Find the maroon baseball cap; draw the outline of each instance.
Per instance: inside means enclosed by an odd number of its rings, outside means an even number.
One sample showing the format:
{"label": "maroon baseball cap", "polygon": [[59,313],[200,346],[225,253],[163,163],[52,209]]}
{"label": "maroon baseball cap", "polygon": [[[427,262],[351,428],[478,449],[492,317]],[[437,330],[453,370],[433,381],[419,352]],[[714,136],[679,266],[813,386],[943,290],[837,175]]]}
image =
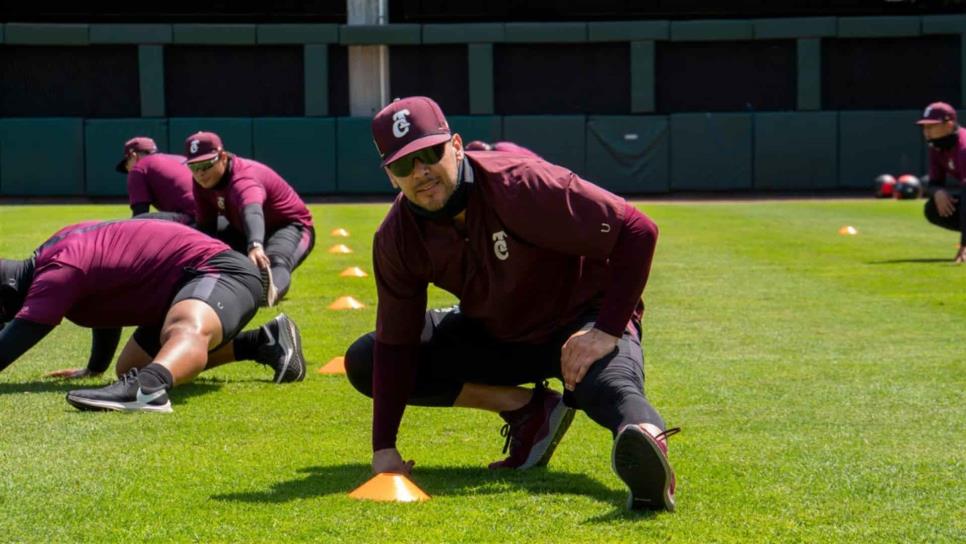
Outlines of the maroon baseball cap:
{"label": "maroon baseball cap", "polygon": [[140,136],[142,137],[135,137],[125,142],[123,149],[123,158],[116,164],[116,171],[120,173],[126,173],[125,164],[131,152],[150,154],[157,151],[157,146],[153,138]]}
{"label": "maroon baseball cap", "polygon": [[223,145],[219,136],[212,132],[205,132],[201,131],[187,137],[184,143],[184,156],[187,157],[185,164],[209,160],[217,156],[219,152],[223,150]]}
{"label": "maroon baseball cap", "polygon": [[921,125],[936,124],[945,122],[949,120],[957,123],[957,115],[955,109],[949,104],[942,102],[934,102],[926,107],[921,118],[916,124]]}
{"label": "maroon baseball cap", "polygon": [[451,132],[445,116],[436,102],[425,96],[414,96],[395,100],[380,111],[373,118],[371,128],[375,145],[382,161],[381,165],[385,166],[404,155],[448,141],[451,137]]}

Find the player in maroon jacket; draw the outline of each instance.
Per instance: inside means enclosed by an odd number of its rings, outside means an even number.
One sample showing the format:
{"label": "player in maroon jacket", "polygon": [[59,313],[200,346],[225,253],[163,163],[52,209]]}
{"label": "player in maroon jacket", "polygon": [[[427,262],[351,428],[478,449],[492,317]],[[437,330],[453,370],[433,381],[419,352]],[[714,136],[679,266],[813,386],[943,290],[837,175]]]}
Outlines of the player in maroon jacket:
{"label": "player in maroon jacket", "polygon": [[[153,139],[146,137],[135,137],[124,143],[123,157],[116,166],[116,170],[127,175],[127,190],[133,217],[173,220],[183,224],[194,225],[196,210],[191,172],[184,164],[184,157],[159,152]],[[149,212],[152,205],[157,211]]]}
{"label": "player in maroon jacket", "polygon": [[185,139],[185,154],[195,182],[193,189],[197,206],[197,225],[199,229],[214,236],[218,227],[218,216],[226,217],[229,226],[225,231],[217,232],[217,236],[237,251],[247,255],[261,272],[266,292],[266,305],[271,306],[287,292],[290,286],[292,273],[307,257],[314,247],[315,235],[311,214],[299,196],[283,178],[269,167],[256,161],[240,157],[226,151],[219,136],[210,132],[198,132]]}
{"label": "player in maroon jacket", "polygon": [[[675,477],[668,462],[665,423],[645,397],[640,318],[644,309],[641,300],[657,239],[656,225],[626,201],[531,153],[464,150],[460,136],[452,133],[439,106],[427,97],[409,97],[390,104],[374,116],[371,131],[390,183],[401,191],[374,237],[373,258],[378,297],[376,331],[360,338],[345,353],[348,379],[359,391],[374,398],[372,468],[377,472],[409,472],[413,465],[396,450],[396,436],[406,405],[471,407],[496,412],[503,418],[509,456],[490,467],[523,469],[546,464],[578,408],[613,433],[613,468],[628,487],[630,509],[674,509]],[[431,283],[457,296],[459,307],[427,312],[427,286]],[[566,387],[563,396],[540,384],[548,378],[560,378]]]}
{"label": "player in maroon jacket", "polygon": [[[932,192],[932,197],[927,201],[924,211],[928,220],[935,225],[960,233],[960,245],[954,260],[957,264],[966,262],[966,207],[961,204],[963,193],[962,185],[966,180],[966,130],[958,125],[956,111],[947,103],[937,102],[927,106],[917,124],[921,126],[924,137],[928,144],[929,170],[929,188]],[[947,176],[952,178],[957,184],[949,187],[946,183]]]}
{"label": "player in maroon jacket", "polygon": [[167,220],[134,219],[121,221],[79,223],[61,229],[24,260],[0,259],[0,352],[0,371],[20,357],[65,319],[93,330],[92,352],[86,368],[67,369],[50,373],[57,377],[74,378],[100,374],[108,368],[118,345],[122,326],[137,326],[117,361],[118,382],[103,388],[71,391],[66,399],[77,408],[94,410],[171,411],[167,390],[190,380],[203,370],[236,360],[252,359],[274,368],[276,382],[300,381],[306,372],[298,329],[284,313],[257,330],[240,332],[254,315],[263,293],[257,268],[247,259],[226,245],[189,227]]}

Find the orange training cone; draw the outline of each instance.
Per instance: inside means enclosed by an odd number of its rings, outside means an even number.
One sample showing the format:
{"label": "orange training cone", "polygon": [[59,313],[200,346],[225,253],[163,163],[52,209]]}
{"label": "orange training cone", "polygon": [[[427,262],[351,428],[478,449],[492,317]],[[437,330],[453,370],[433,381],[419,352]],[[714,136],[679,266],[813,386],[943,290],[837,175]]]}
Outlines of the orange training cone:
{"label": "orange training cone", "polygon": [[430,499],[429,496],[404,475],[391,473],[380,473],[348,494],[353,499],[393,502],[422,502]]}
{"label": "orange training cone", "polygon": [[353,251],[347,246],[343,244],[333,245],[327,252],[334,254],[349,254]]}
{"label": "orange training cone", "polygon": [[333,375],[342,375],[346,374],[344,359],[344,357],[335,357],[322,367],[318,369],[318,374]]}
{"label": "orange training cone", "polygon": [[359,277],[357,278],[367,277],[367,273],[358,267],[350,267],[340,273],[340,277]]}
{"label": "orange training cone", "polygon": [[841,235],[854,235],[858,234],[858,230],[852,226],[843,226],[837,231]]}
{"label": "orange training cone", "polygon": [[350,235],[349,233],[346,229],[342,228],[338,228],[331,231],[331,236],[336,237],[349,237]]}
{"label": "orange training cone", "polygon": [[365,305],[350,296],[342,296],[328,306],[329,309],[336,310],[353,310],[365,308]]}

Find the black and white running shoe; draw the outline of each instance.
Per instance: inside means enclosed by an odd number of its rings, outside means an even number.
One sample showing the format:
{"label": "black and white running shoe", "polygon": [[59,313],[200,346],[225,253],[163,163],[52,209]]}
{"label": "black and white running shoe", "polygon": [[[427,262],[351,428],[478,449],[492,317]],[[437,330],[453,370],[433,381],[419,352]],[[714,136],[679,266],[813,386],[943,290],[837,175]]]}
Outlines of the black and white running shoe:
{"label": "black and white running shoe", "polygon": [[258,348],[256,361],[270,366],[274,369],[274,383],[284,383],[302,381],[306,373],[306,368],[299,329],[291,319],[284,314],[279,314],[277,317],[262,326],[267,341]]}
{"label": "black and white running shoe", "polygon": [[66,399],[68,403],[80,410],[91,411],[123,411],[172,412],[172,407],[165,388],[161,388],[155,391],[146,391],[142,389],[138,377],[138,371],[135,367],[115,382],[102,388],[76,390],[68,392]]}

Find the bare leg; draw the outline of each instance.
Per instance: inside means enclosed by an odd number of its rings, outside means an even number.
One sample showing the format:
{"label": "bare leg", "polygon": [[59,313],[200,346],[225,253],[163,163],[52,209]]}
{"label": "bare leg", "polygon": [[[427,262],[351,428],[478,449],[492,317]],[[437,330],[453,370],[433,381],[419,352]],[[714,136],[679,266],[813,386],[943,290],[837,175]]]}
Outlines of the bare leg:
{"label": "bare leg", "polygon": [[236,361],[233,342],[230,342],[215,351],[208,354],[208,360],[205,369],[210,369],[225,364]]}
{"label": "bare leg", "polygon": [[119,378],[134,368],[140,369],[146,366],[152,362],[151,356],[145,352],[132,336],[124,347],[119,357],[115,367],[116,373]]}
{"label": "bare leg", "polygon": [[533,390],[514,386],[500,386],[466,383],[455,401],[453,406],[473,408],[497,412],[517,410],[527,404],[533,395]]}
{"label": "bare leg", "polygon": [[208,359],[208,351],[221,342],[222,335],[221,322],[214,310],[207,303],[194,299],[188,299],[177,303],[169,309],[161,334],[161,349],[153,361],[163,366],[172,374],[175,386],[188,382],[205,369]]}

